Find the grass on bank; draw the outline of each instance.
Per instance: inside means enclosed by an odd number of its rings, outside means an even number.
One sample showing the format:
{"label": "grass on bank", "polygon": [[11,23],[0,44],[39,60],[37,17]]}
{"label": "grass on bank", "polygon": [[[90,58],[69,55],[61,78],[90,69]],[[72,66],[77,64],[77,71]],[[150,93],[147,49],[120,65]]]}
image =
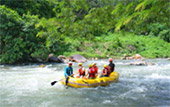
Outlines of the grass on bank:
{"label": "grass on bank", "polygon": [[166,42],[165,41],[158,38],[159,37],[143,36],[144,35],[139,36],[129,33],[121,34],[123,33],[115,34],[110,34],[112,33],[109,34],[95,37],[94,40],[81,40],[77,39],[71,40],[69,37],[68,43],[70,43],[72,47],[71,51],[67,52],[64,52],[65,57],[66,56],[70,56],[74,54],[78,54],[82,55],[87,58],[104,58],[113,57],[118,58],[123,56],[123,54],[126,54],[130,56],[135,54],[139,54],[147,58],[165,58],[170,57],[170,43]]}

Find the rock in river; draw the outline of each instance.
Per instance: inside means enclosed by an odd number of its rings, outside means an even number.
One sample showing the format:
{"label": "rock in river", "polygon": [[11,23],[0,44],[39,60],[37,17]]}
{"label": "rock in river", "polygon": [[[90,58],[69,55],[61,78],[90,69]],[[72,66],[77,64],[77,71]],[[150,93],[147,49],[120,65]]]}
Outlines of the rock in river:
{"label": "rock in river", "polygon": [[74,55],[69,58],[70,61],[75,62],[82,62],[83,63],[87,61],[87,60],[84,56],[77,54]]}
{"label": "rock in river", "polygon": [[53,55],[55,54],[49,54],[48,59],[47,58],[48,62],[52,62],[63,63],[63,61],[62,61],[58,58]]}

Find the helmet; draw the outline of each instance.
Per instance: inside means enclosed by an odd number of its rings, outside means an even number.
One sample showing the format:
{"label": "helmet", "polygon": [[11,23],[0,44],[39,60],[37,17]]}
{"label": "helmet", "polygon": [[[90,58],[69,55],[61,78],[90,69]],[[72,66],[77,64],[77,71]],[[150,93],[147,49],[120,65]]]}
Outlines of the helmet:
{"label": "helmet", "polygon": [[67,63],[70,65],[72,65],[72,62]]}
{"label": "helmet", "polygon": [[109,58],[110,63],[112,60],[112,58]]}
{"label": "helmet", "polygon": [[92,66],[96,65],[96,63],[93,63]]}
{"label": "helmet", "polygon": [[82,66],[82,63],[77,64],[80,66]]}
{"label": "helmet", "polygon": [[89,67],[92,67],[91,63],[90,65],[89,63]]}
{"label": "helmet", "polygon": [[105,63],[104,67],[106,68],[107,66]]}

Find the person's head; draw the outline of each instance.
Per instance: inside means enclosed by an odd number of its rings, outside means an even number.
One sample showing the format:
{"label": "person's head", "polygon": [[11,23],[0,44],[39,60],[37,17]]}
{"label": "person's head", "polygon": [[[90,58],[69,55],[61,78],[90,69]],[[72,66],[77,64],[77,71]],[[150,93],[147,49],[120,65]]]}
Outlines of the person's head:
{"label": "person's head", "polygon": [[93,63],[92,66],[95,67],[96,65],[96,63]]}
{"label": "person's head", "polygon": [[80,68],[82,65],[82,63],[77,64],[79,65]]}
{"label": "person's head", "polygon": [[112,62],[112,58],[109,58],[109,62]]}
{"label": "person's head", "polygon": [[70,68],[72,66],[72,62],[69,62],[68,65]]}
{"label": "person's head", "polygon": [[79,62],[79,66],[82,66],[84,64],[80,63]]}
{"label": "person's head", "polygon": [[107,65],[105,63],[104,68],[107,68]]}
{"label": "person's head", "polygon": [[93,67],[91,66],[93,65],[89,64],[89,68]]}

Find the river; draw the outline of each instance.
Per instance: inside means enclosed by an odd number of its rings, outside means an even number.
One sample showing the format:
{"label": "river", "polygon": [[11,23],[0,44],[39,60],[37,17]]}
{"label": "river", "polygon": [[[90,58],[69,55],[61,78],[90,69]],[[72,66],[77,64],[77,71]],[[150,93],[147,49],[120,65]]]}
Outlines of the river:
{"label": "river", "polygon": [[[47,66],[43,68],[39,68],[39,64],[35,64],[15,66],[0,65],[0,107],[69,107],[105,107],[118,106],[125,107],[129,106],[134,107],[148,107],[152,106],[157,107],[166,107],[170,106],[170,62],[166,59],[147,59],[148,62],[152,62],[156,64],[152,66],[151,65],[145,66],[132,66],[127,64],[133,60],[113,60],[116,66],[116,70],[119,74],[119,83],[114,83],[108,86],[104,87],[88,88],[78,89],[70,87],[67,89],[59,82],[52,86],[49,84],[53,81],[58,80],[63,76],[64,69],[67,64],[47,64]],[[91,60],[83,64],[86,69],[90,63],[96,62],[100,72],[102,71],[103,65],[108,63],[108,61],[104,59],[102,60],[97,60],[93,61]],[[78,68],[78,63],[73,63],[74,72],[76,72]]]}

